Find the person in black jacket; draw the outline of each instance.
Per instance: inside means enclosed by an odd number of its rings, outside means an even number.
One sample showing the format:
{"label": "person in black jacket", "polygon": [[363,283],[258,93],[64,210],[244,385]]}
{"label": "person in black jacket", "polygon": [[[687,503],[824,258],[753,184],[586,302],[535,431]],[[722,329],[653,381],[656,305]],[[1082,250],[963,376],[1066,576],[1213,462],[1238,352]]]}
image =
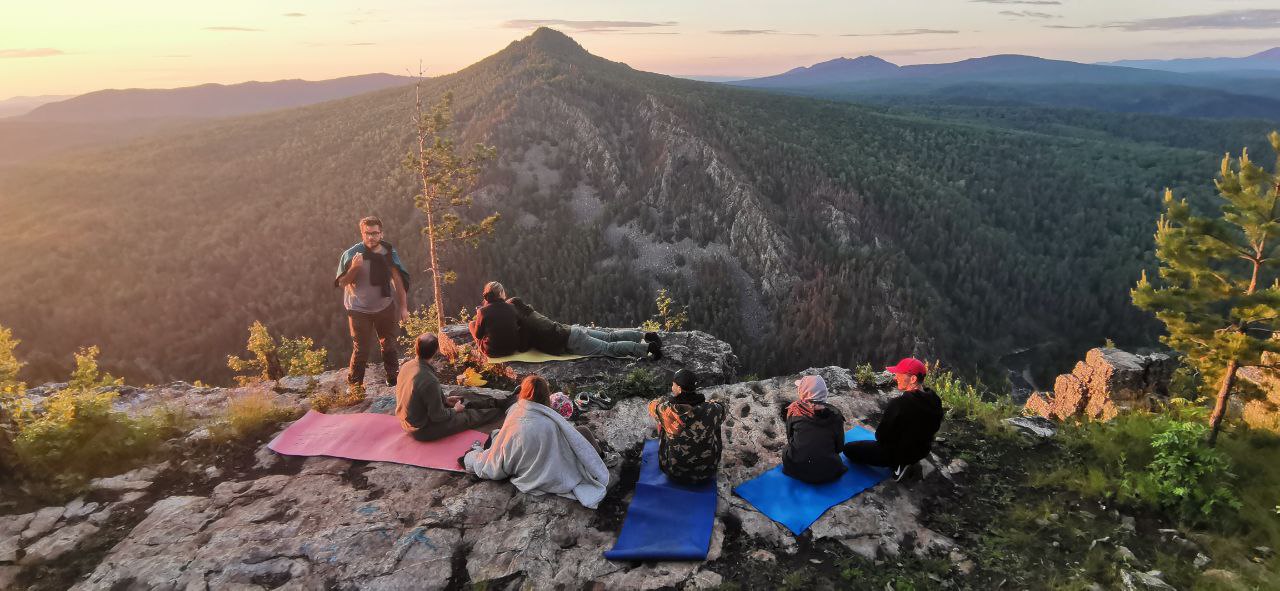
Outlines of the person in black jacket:
{"label": "person in black jacket", "polygon": [[783,453],[783,474],[814,485],[833,481],[841,477],[847,470],[840,457],[844,444],[844,417],[838,409],[824,404],[828,394],[826,383],[823,378],[817,375],[804,377],[796,381],[798,399],[788,406],[786,423],[788,444]]}
{"label": "person in black jacket", "polygon": [[521,351],[521,343],[520,328],[517,314],[513,306],[507,302],[505,288],[498,282],[492,281],[486,284],[482,295],[485,303],[476,309],[476,314],[469,325],[471,333],[478,347],[487,357],[505,357]]}
{"label": "person in black jacket", "polygon": [[895,477],[901,479],[908,468],[928,456],[935,435],[940,427],[944,413],[940,398],[930,389],[923,384],[927,369],[921,361],[913,358],[906,358],[886,369],[895,375],[898,389],[903,393],[890,401],[876,430],[874,441],[858,441],[844,445],[844,453],[852,462],[895,468]]}

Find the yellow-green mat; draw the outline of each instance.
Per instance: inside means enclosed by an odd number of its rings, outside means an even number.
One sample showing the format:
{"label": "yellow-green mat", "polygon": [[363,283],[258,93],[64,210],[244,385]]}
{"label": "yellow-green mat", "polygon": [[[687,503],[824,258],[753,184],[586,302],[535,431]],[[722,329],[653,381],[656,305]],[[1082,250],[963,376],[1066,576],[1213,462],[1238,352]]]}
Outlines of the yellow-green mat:
{"label": "yellow-green mat", "polygon": [[559,361],[567,361],[585,358],[587,356],[570,354],[564,355],[553,355],[532,349],[527,351],[504,357],[490,357],[488,362],[493,363],[524,362],[527,363],[535,363]]}

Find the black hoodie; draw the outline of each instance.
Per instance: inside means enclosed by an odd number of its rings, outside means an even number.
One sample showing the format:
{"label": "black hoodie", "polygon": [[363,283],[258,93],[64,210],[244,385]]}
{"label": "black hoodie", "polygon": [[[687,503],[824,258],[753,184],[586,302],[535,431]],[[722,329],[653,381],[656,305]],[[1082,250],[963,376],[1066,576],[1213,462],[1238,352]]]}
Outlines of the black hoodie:
{"label": "black hoodie", "polygon": [[914,463],[928,456],[935,434],[939,430],[944,413],[940,398],[930,389],[926,387],[922,389],[903,393],[889,402],[875,434],[877,442],[884,446],[886,452],[895,463],[901,465]]}
{"label": "black hoodie", "polygon": [[521,351],[521,342],[519,320],[515,308],[506,301],[495,298],[484,303],[477,311],[469,326],[472,336],[479,347],[487,357],[504,357]]}
{"label": "black hoodie", "polygon": [[838,409],[825,405],[812,416],[789,416],[786,421],[788,443],[783,453],[783,473],[806,483],[820,484],[838,479],[847,470],[840,456],[844,443],[844,418]]}

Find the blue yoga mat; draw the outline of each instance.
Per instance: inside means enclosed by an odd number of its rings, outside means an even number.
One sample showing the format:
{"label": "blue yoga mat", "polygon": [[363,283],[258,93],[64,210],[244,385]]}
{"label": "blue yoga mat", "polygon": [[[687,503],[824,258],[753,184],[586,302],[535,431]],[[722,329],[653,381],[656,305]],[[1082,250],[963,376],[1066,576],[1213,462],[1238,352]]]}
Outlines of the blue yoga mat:
{"label": "blue yoga mat", "polygon": [[[839,480],[820,485],[808,484],[785,475],[780,465],[751,480],[745,482],[734,489],[736,494],[747,501],[763,514],[786,527],[796,535],[800,535],[822,516],[828,509],[845,501],[883,480],[889,473],[888,469],[852,463],[842,455],[842,459],[848,469]],[[845,441],[874,440],[874,433],[862,427],[855,427],[846,432]]]}
{"label": "blue yoga mat", "polygon": [[713,529],[717,502],[717,491],[714,480],[700,486],[687,486],[670,482],[658,466],[658,440],[649,440],[645,444],[642,454],[640,472],[635,491],[616,544],[612,549],[603,553],[604,557],[611,560],[706,560]]}

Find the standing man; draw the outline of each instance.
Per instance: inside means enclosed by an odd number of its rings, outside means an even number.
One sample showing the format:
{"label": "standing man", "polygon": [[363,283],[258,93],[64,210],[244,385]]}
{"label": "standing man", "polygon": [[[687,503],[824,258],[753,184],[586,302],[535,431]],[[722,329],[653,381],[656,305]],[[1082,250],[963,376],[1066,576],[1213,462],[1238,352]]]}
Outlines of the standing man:
{"label": "standing man", "polygon": [[845,444],[843,452],[852,462],[894,468],[894,477],[901,480],[909,468],[928,456],[935,436],[940,427],[944,414],[940,398],[931,389],[924,385],[927,369],[924,363],[914,358],[904,358],[897,365],[885,368],[894,375],[900,394],[888,403],[875,433],[875,441],[856,441]]}
{"label": "standing man", "polygon": [[351,390],[362,389],[365,371],[369,355],[369,341],[376,332],[389,386],[396,386],[398,371],[398,357],[395,346],[397,329],[400,323],[408,317],[407,295],[409,275],[393,246],[383,239],[383,223],[377,217],[371,216],[359,220],[361,241],[348,249],[341,256],[334,285],[343,287],[345,307],[353,346],[349,369],[348,383]]}

